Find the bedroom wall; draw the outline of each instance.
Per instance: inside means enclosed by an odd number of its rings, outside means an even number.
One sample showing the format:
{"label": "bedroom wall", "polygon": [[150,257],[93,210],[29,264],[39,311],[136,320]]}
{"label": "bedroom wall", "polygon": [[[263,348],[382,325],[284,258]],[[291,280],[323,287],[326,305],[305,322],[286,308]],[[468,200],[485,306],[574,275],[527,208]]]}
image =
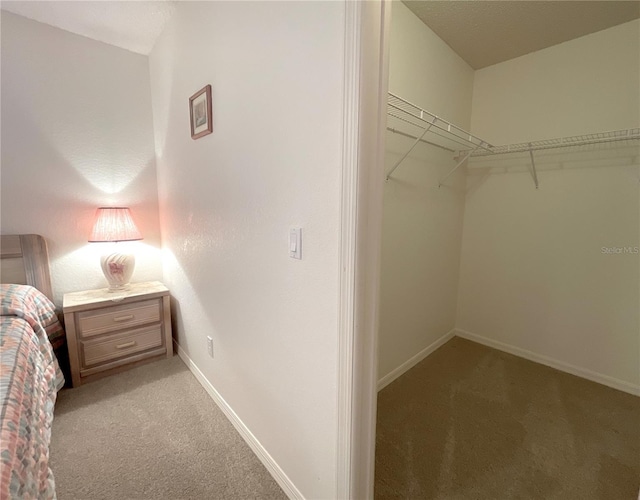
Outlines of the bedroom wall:
{"label": "bedroom wall", "polygon": [[[337,403],[336,399],[339,269],[338,252],[341,167],[344,6],[341,2],[178,2],[175,13],[150,56],[150,62],[164,257],[164,277],[173,295],[177,339],[182,354],[210,390],[254,444],[259,442],[261,458],[279,469],[276,475],[290,495],[308,498],[334,498],[336,493]],[[195,141],[190,138],[188,98],[207,84],[212,84],[214,132]],[[303,227],[303,260],[292,260],[288,254],[289,227]],[[207,356],[206,336],[213,337],[214,358]]]}
{"label": "bedroom wall", "polygon": [[[462,168],[439,189],[438,182],[455,164],[452,153],[421,144],[398,168],[384,187],[383,229],[378,374],[381,385],[389,382],[427,354],[430,347],[454,328],[457,304],[459,265],[464,204],[464,175]],[[470,124],[473,70],[401,2],[392,2],[389,91],[394,93],[468,130]],[[412,144],[414,140],[387,132],[386,171],[390,169]],[[419,130],[391,118],[387,125],[415,135]]]}
{"label": "bedroom wall", "polygon": [[[639,269],[640,198],[638,189],[640,148],[637,141],[629,146],[586,148],[569,153],[556,151],[536,153],[540,190],[536,190],[528,170],[529,154],[471,162],[465,211],[457,327],[473,338],[626,390],[637,390],[640,376]],[[590,133],[640,126],[640,21],[634,21],[477,71],[474,79],[472,131],[495,144],[501,144]]]}
{"label": "bedroom wall", "polygon": [[99,264],[99,256],[104,244],[88,244],[87,240],[96,208],[103,205],[126,205],[131,207],[145,239],[134,245],[137,256],[137,265],[133,277],[135,281],[162,279],[156,173],[155,168],[148,58],[3,11],[1,15],[1,126],[1,230],[3,234],[22,233],[37,233],[46,237],[49,247],[55,301],[61,305],[64,292],[107,286]]}

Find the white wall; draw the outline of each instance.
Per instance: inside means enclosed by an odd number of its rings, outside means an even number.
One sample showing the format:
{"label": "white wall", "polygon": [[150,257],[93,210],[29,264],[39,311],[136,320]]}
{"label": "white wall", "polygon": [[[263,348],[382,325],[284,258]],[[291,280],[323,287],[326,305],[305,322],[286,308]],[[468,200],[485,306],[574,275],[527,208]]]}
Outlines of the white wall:
{"label": "white wall", "polygon": [[[338,251],[341,164],[344,6],[341,2],[181,2],[150,56],[152,90],[164,255],[164,277],[174,297],[178,343],[246,426],[305,498],[334,498],[336,490],[337,401],[336,397],[339,270]],[[214,133],[194,141],[190,138],[188,98],[207,84],[213,85]],[[288,257],[288,233],[291,226],[303,227],[303,260],[294,260]],[[207,356],[206,336],[213,337],[215,359]]]}
{"label": "white wall", "polygon": [[[639,256],[635,254],[605,254],[601,247],[638,247],[640,230],[638,185],[640,152],[637,142],[629,147],[595,148],[573,152],[536,153],[540,188],[536,190],[527,170],[528,156],[495,158],[471,164],[465,213],[457,327],[505,347],[627,390],[637,387],[640,375],[639,344]],[[640,21],[635,21],[477,71],[474,79],[472,132],[498,144],[567,136],[640,126]]]}
{"label": "white wall", "polygon": [[[398,167],[385,186],[384,199],[378,376],[387,381],[398,373],[398,368],[454,328],[457,302],[459,262],[464,204],[464,174],[461,169],[439,189],[437,181],[455,166],[452,153],[422,144]],[[391,31],[390,74],[388,90],[468,130],[470,123],[473,70],[401,2],[393,2]],[[385,162],[387,172],[413,143],[411,139],[388,133]],[[415,135],[419,130],[390,118],[388,125]]]}
{"label": "white wall", "polygon": [[65,292],[107,286],[99,265],[99,253],[104,248],[102,244],[88,244],[87,240],[96,207],[103,205],[130,205],[145,239],[137,246],[138,264],[133,277],[135,281],[162,279],[156,176],[155,170],[148,61],[145,57],[2,11],[1,28],[1,103],[2,107],[1,154],[1,229],[3,234],[22,233],[39,233],[47,239],[52,267],[52,283],[56,301],[59,305]]}

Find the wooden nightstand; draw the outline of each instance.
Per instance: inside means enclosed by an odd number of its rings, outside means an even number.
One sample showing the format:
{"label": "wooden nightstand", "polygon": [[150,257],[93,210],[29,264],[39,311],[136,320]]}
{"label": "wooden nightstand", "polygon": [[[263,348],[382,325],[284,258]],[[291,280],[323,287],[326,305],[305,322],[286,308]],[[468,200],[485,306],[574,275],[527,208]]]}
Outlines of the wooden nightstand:
{"label": "wooden nightstand", "polygon": [[64,294],[63,307],[73,386],[76,387],[95,379],[144,363],[173,355],[169,289],[159,282],[130,283],[129,290],[111,293],[106,289],[84,291]]}

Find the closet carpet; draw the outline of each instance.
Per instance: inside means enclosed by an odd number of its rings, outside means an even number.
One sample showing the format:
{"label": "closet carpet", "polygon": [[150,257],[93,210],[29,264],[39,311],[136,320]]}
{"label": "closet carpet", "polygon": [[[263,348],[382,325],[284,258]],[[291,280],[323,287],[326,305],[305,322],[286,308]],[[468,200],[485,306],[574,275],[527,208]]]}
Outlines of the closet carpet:
{"label": "closet carpet", "polygon": [[375,499],[399,498],[410,499],[596,499],[637,500],[640,483],[640,398],[459,338],[454,338],[378,394],[378,406]]}
{"label": "closet carpet", "polygon": [[230,423],[179,358],[175,357],[149,364],[70,390],[63,390],[58,395],[53,426],[50,465],[53,471],[59,500],[130,499],[286,499],[284,493]]}

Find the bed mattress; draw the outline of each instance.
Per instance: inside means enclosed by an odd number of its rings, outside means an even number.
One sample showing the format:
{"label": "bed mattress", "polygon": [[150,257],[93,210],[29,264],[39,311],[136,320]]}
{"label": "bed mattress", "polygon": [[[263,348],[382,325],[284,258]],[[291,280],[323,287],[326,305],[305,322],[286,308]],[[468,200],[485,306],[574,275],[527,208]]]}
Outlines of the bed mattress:
{"label": "bed mattress", "polygon": [[64,384],[64,379],[53,352],[51,339],[55,343],[63,340],[64,333],[55,313],[55,308],[48,298],[33,287],[22,285],[2,285],[0,307],[0,466],[0,500],[18,498],[23,499],[34,498],[43,499],[56,498],[53,475],[49,467],[49,447],[54,406],[57,392]]}

